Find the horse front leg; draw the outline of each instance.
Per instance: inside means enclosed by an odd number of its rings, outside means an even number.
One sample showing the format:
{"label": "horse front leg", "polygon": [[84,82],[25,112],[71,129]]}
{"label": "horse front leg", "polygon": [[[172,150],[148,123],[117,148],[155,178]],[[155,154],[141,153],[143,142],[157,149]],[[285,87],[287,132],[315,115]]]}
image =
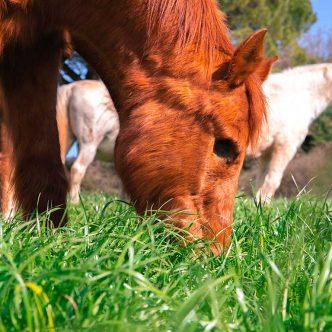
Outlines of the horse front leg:
{"label": "horse front leg", "polygon": [[279,187],[281,183],[284,173],[289,163],[295,155],[297,150],[297,144],[289,144],[283,142],[281,143],[275,144],[272,153],[270,162],[268,166],[264,182],[257,192],[256,200],[269,204],[272,198]]}
{"label": "horse front leg", "polygon": [[43,212],[55,207],[51,215],[51,220],[54,226],[63,225],[66,221],[65,209],[67,189],[68,185],[60,155],[60,151],[56,118],[56,94],[58,78],[58,70],[62,45],[62,34],[54,33],[40,37],[32,43],[23,45],[14,44],[6,48],[0,64],[0,79],[3,98],[4,119],[13,148],[13,152],[11,160],[16,205],[22,209],[26,218],[35,211]]}

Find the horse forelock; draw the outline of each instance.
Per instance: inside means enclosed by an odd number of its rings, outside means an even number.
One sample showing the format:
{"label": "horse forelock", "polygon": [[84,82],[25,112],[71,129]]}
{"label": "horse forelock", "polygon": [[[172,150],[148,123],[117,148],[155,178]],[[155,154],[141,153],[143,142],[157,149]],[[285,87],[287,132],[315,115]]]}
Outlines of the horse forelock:
{"label": "horse forelock", "polygon": [[225,16],[219,9],[215,0],[148,0],[148,19],[149,23],[148,30],[149,43],[163,43],[163,36],[172,34],[176,42],[182,47],[190,46],[194,45],[197,54],[206,60],[209,67],[220,57],[220,52],[230,56],[233,52],[233,47],[229,37]]}
{"label": "horse forelock", "polygon": [[[228,28],[226,23],[225,16],[220,10],[215,0],[148,0],[149,39],[153,43],[162,43],[162,38],[171,32],[175,37],[175,41],[183,48],[189,45],[195,45],[195,51],[207,61],[208,67],[212,68],[213,64],[220,59],[220,51],[227,55],[233,55],[234,49],[228,34]],[[266,112],[266,104],[260,81],[258,77],[253,76],[248,79],[246,83],[247,94],[249,105],[249,142],[253,147],[257,142]]]}
{"label": "horse forelock", "polygon": [[249,105],[249,142],[253,149],[255,149],[261,130],[263,122],[266,120],[266,99],[262,87],[261,83],[258,77],[252,76],[247,79],[246,84],[247,94]]}

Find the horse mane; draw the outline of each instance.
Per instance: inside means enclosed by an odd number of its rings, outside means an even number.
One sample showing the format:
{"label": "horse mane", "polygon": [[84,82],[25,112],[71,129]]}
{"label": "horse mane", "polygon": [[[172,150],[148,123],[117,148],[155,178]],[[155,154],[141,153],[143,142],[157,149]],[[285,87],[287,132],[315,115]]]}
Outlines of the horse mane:
{"label": "horse mane", "polygon": [[249,105],[249,143],[254,149],[257,144],[258,140],[261,130],[263,122],[266,121],[266,108],[267,104],[265,96],[263,92],[262,86],[260,82],[258,76],[253,75],[247,79],[246,84],[247,94]]}
{"label": "horse mane", "polygon": [[233,48],[229,36],[225,16],[219,9],[215,0],[148,0],[148,39],[158,43],[163,43],[164,36],[174,36],[174,42],[178,42],[181,49],[188,45],[194,45],[196,53],[202,56],[207,62],[208,67],[211,67],[214,62],[219,60],[221,51],[228,55],[233,54]]}

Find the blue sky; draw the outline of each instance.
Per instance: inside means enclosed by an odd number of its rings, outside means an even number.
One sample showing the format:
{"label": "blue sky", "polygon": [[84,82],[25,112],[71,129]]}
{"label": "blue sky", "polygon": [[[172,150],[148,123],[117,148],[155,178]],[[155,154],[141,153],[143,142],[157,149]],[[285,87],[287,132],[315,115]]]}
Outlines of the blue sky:
{"label": "blue sky", "polygon": [[332,29],[332,0],[311,0],[313,7],[318,19],[314,26],[312,28],[313,30],[320,29]]}

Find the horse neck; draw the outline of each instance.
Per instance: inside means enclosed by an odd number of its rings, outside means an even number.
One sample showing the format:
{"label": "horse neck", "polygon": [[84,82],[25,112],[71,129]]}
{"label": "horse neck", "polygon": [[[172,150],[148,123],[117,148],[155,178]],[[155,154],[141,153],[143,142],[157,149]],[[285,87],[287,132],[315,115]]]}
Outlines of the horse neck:
{"label": "horse neck", "polygon": [[[292,71],[288,73],[292,78],[291,84],[300,85],[301,89],[305,89],[311,93],[312,99],[312,110],[311,119],[313,120],[319,116],[332,102],[332,79],[331,75],[326,74],[328,68],[321,65],[313,65],[314,67],[310,69],[306,66],[302,69],[301,67]],[[299,69],[304,72],[304,78],[299,71]],[[305,71],[309,69],[309,71]]]}
{"label": "horse neck", "polygon": [[320,79],[315,80],[313,84],[313,88],[316,94],[315,102],[315,106],[314,119],[318,117],[328,106],[332,104],[332,77],[327,77],[329,76],[324,74],[322,77],[322,75],[318,78]]}
{"label": "horse neck", "polygon": [[[141,1],[127,1],[109,0],[99,1],[97,7],[94,0],[86,0],[84,4],[77,8],[77,0],[68,0],[64,3],[61,12],[65,14],[60,19],[56,19],[55,23],[66,27],[72,34],[75,45],[80,53],[93,65],[110,91],[115,105],[119,112],[133,107],[138,104],[143,103],[155,93],[156,85],[165,87],[164,78],[170,79],[197,83],[204,85],[208,85],[211,73],[207,71],[207,65],[202,58],[197,56],[194,51],[194,45],[190,45],[181,50],[181,57],[178,56],[180,45],[171,45],[170,39],[165,38],[165,44],[145,45],[148,38],[148,17],[141,8],[147,2]],[[54,17],[59,0],[52,0],[53,9],[49,2],[46,8],[49,12],[50,20]],[[222,54],[216,62],[222,63]],[[67,18],[65,13],[69,13]]]}

